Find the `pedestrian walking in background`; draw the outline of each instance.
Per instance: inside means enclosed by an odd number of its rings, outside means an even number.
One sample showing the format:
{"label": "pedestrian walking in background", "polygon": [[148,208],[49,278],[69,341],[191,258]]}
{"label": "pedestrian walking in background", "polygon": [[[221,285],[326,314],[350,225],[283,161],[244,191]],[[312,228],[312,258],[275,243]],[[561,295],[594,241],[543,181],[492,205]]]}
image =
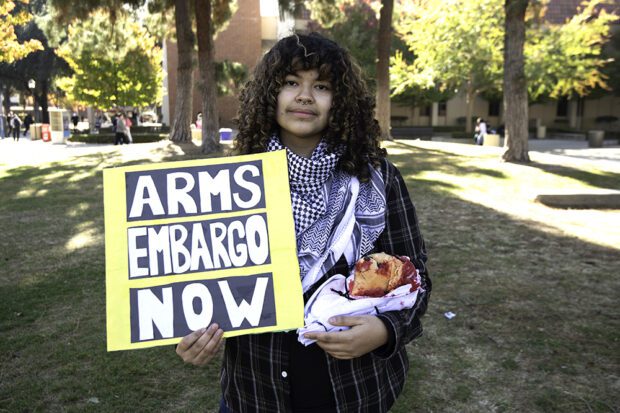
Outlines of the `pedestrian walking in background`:
{"label": "pedestrian walking in background", "polygon": [[115,126],[115,145],[122,145],[125,141],[127,139],[126,135],[127,131],[127,127],[125,121],[125,116],[121,113],[117,115]]}
{"label": "pedestrian walking in background", "polygon": [[22,122],[18,115],[15,112],[11,120],[12,134],[14,140],[17,141],[19,140]]}

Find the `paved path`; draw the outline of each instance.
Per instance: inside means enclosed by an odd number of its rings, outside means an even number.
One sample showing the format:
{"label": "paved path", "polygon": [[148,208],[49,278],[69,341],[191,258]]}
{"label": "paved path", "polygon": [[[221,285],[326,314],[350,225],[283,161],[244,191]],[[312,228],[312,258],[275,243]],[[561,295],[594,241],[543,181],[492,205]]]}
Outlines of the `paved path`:
{"label": "paved path", "polygon": [[[152,155],[160,150],[168,151],[179,148],[173,148],[169,141],[163,141],[152,143],[116,146],[103,144],[90,144],[78,143],[56,144],[39,140],[33,141],[27,138],[21,138],[16,142],[11,138],[0,139],[0,165],[35,165],[47,162],[61,161],[70,157],[96,153],[117,153],[127,157],[137,156],[141,153]],[[593,166],[607,171],[620,172],[620,145],[608,146],[601,148],[588,148],[587,141],[548,139],[534,139],[529,141],[530,157],[537,162],[580,166]],[[503,148],[486,146],[476,146],[464,140],[458,140],[443,138],[435,138],[431,141],[419,140],[399,140],[399,142],[415,146],[447,150],[454,153],[466,154],[495,153],[499,155],[503,152]]]}
{"label": "paved path", "polygon": [[[535,162],[555,164],[562,164],[568,166],[593,166],[600,169],[612,172],[620,172],[620,145],[607,145],[601,148],[589,148],[587,141],[552,139],[531,139],[528,143],[530,158]],[[457,153],[464,154],[495,153],[499,156],[505,150],[501,147],[483,146],[477,146],[466,140],[459,139],[439,138],[434,137],[432,141],[414,140],[401,140],[400,142],[417,146],[448,150]]]}
{"label": "paved path", "polygon": [[124,145],[116,146],[112,144],[92,144],[78,143],[54,144],[40,140],[31,141],[27,138],[20,138],[18,142],[10,138],[0,139],[0,167],[34,166],[50,162],[61,162],[76,157],[95,154],[117,156],[128,161],[138,159],[148,159],[156,162],[172,152],[181,152],[180,148],[165,140],[151,143]]}

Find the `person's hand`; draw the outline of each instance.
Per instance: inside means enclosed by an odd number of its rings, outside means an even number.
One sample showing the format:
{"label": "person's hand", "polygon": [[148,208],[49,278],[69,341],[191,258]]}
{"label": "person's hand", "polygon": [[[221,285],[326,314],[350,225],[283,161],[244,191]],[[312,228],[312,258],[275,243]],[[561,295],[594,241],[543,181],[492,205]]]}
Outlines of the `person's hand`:
{"label": "person's hand", "polygon": [[203,328],[195,331],[185,336],[177,346],[176,353],[182,358],[184,362],[199,366],[205,366],[216,355],[224,342],[223,335],[223,331],[218,325],[214,323],[207,328]]}
{"label": "person's hand", "polygon": [[352,359],[366,354],[387,343],[388,339],[388,332],[386,326],[378,317],[369,315],[355,316],[341,316],[330,317],[329,323],[335,326],[350,326],[349,330],[334,332],[313,332],[304,334],[304,337],[315,340],[320,347],[329,354],[338,359]]}

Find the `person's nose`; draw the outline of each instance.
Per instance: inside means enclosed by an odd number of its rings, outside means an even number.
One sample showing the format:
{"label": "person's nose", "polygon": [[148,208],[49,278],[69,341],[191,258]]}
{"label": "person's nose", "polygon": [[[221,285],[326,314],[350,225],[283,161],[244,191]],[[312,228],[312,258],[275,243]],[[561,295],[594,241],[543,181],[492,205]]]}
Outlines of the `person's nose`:
{"label": "person's nose", "polygon": [[313,98],[310,85],[302,85],[299,90],[299,92],[295,99],[297,103],[304,105],[307,105],[312,103],[314,99]]}

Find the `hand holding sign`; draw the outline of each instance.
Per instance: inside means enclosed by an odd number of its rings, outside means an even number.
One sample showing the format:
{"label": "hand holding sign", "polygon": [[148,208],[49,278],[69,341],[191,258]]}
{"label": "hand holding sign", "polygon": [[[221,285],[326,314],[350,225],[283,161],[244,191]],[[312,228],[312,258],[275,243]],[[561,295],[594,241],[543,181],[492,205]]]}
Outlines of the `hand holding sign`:
{"label": "hand holding sign", "polygon": [[223,330],[219,328],[215,323],[207,328],[203,328],[193,332],[183,338],[176,348],[176,353],[187,363],[199,366],[203,366],[209,363],[219,351],[224,342],[223,335]]}

